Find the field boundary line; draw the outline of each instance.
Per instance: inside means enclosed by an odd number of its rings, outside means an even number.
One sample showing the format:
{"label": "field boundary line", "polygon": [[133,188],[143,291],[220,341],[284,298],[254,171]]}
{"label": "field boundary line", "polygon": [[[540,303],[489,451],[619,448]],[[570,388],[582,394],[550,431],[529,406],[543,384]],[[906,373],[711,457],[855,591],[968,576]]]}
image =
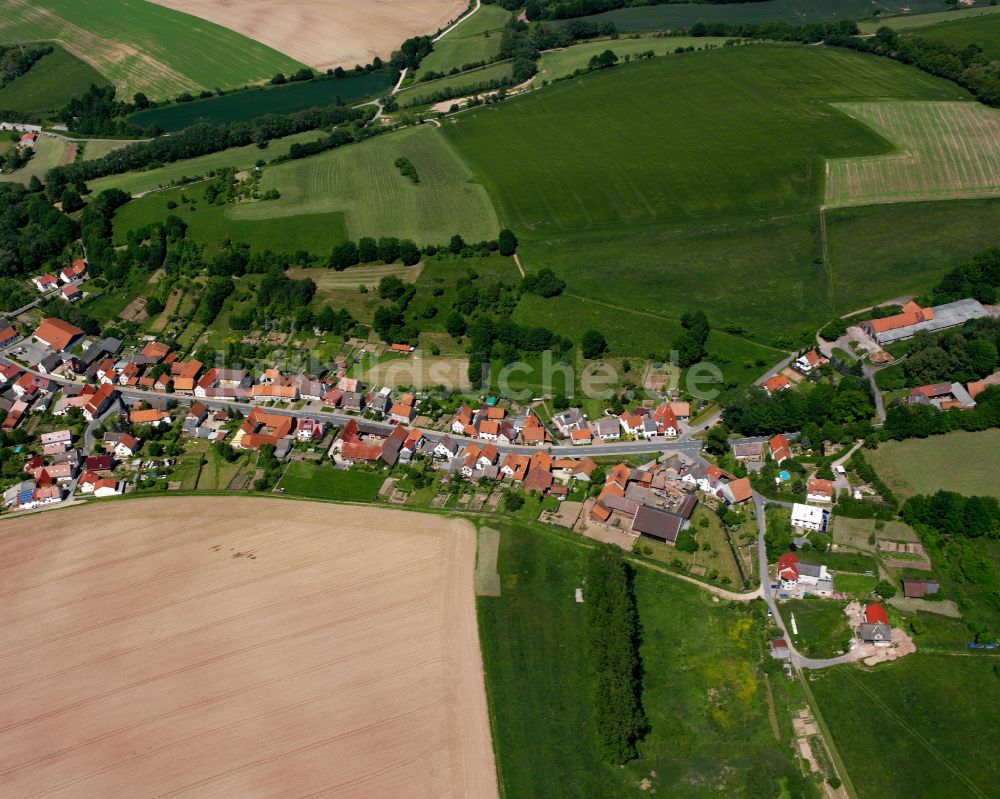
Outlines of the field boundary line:
{"label": "field boundary line", "polygon": [[835,313],[836,307],[834,292],[834,280],[833,269],[830,261],[827,230],[826,219],[826,207],[821,207],[819,211],[819,215],[821,246],[821,253],[828,286],[828,295],[831,313]]}

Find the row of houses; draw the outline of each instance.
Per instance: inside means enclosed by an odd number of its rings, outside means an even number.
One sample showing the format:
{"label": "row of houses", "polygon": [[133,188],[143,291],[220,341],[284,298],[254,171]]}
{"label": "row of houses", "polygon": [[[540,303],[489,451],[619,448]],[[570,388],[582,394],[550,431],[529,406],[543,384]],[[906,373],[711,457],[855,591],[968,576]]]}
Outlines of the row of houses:
{"label": "row of houses", "polygon": [[84,295],[76,284],[87,277],[87,263],[82,259],[77,259],[70,265],[61,270],[57,275],[46,273],[32,278],[32,283],[39,292],[47,294],[58,290],[61,298],[70,303],[80,300]]}

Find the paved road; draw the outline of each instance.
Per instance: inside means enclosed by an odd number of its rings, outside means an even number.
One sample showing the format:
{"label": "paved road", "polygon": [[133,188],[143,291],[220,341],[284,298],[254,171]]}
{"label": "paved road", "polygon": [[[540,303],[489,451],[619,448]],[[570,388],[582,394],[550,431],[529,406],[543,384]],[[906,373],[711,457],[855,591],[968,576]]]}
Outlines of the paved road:
{"label": "paved road", "polygon": [[854,661],[858,655],[853,651],[835,658],[819,659],[806,657],[796,650],[777,605],[771,585],[765,539],[766,527],[765,506],[769,504],[790,507],[790,504],[766,499],[755,491],[753,497],[757,516],[758,532],[758,554],[761,583],[760,590],[771,611],[774,621],[781,630],[790,652],[792,665],[801,669],[818,669]]}
{"label": "paved road", "polygon": [[474,8],[464,14],[452,24],[436,36],[432,38],[432,42],[436,42],[438,41],[460,24],[468,19],[481,8],[481,0],[476,0],[476,4]]}

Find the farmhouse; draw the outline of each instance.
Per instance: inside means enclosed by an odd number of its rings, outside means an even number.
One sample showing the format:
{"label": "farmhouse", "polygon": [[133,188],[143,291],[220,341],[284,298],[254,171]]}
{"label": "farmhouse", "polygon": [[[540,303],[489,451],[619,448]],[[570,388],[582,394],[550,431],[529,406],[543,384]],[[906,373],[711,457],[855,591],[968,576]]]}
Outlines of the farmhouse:
{"label": "farmhouse", "polygon": [[295,426],[295,417],[265,411],[255,406],[233,438],[232,446],[242,449],[258,449],[262,446],[267,445],[277,447],[280,441],[291,434]]}
{"label": "farmhouse", "polygon": [[908,301],[899,314],[879,319],[872,319],[861,322],[861,328],[881,345],[911,338],[919,331],[935,332],[962,325],[969,320],[987,316],[988,312],[979,301],[972,299],[965,299],[929,308],[923,308],[913,301]]}
{"label": "farmhouse", "polygon": [[33,278],[31,279],[36,288],[41,292],[46,292],[54,289],[58,287],[59,283],[58,279],[53,275],[47,273]]}
{"label": "farmhouse", "polygon": [[820,355],[817,350],[813,349],[799,357],[795,362],[795,368],[804,374],[808,374],[814,369],[825,364],[830,363],[828,359]]}
{"label": "farmhouse", "polygon": [[634,533],[646,536],[665,543],[676,544],[677,537],[686,522],[681,516],[653,507],[643,505],[637,509],[631,528]]}
{"label": "farmhouse", "polygon": [[955,382],[921,386],[912,389],[907,401],[909,405],[925,404],[934,406],[941,410],[948,410],[954,408],[962,410],[972,410],[976,404],[975,400],[961,383]]}
{"label": "farmhouse", "polygon": [[729,504],[739,504],[751,499],[753,494],[749,478],[744,477],[728,482],[722,489],[724,497]]}
{"label": "farmhouse", "polygon": [[[794,553],[789,552],[780,557],[777,564],[777,578],[782,589],[791,590],[801,585],[823,587],[825,592],[832,588],[832,579],[825,565],[811,563],[803,561]],[[820,591],[816,593],[824,593]]]}
{"label": "farmhouse", "polygon": [[77,280],[81,280],[86,276],[87,270],[86,262],[82,259],[76,259],[73,264],[63,269],[60,273],[60,279],[65,283],[69,283]]}
{"label": "farmhouse", "polygon": [[740,462],[758,462],[762,460],[762,444],[759,442],[751,442],[747,443],[738,443],[733,445],[733,451],[735,459]]}

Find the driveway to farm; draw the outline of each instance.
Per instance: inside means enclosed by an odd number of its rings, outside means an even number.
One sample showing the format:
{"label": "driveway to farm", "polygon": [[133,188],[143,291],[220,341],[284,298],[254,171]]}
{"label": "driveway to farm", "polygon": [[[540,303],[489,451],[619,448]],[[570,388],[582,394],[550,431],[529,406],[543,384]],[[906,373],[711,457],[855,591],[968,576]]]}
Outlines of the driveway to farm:
{"label": "driveway to farm", "polygon": [[781,630],[790,652],[792,665],[801,669],[818,669],[855,661],[858,653],[853,651],[834,658],[820,659],[809,658],[801,654],[796,650],[777,606],[771,586],[765,538],[766,534],[766,523],[765,510],[767,503],[788,507],[789,503],[778,502],[767,500],[755,491],[753,497],[757,516],[759,572],[761,581],[760,592],[770,608],[774,621]]}

